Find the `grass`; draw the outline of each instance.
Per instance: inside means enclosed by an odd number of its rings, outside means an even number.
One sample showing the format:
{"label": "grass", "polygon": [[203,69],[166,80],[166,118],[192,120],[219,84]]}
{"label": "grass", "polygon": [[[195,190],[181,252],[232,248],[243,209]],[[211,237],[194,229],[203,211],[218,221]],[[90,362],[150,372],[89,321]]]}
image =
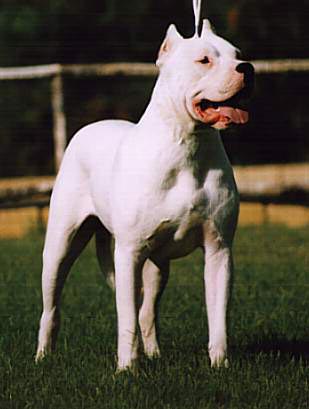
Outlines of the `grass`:
{"label": "grass", "polygon": [[123,375],[114,378],[116,347],[116,321],[114,298],[99,272],[92,245],[87,249],[72,271],[64,290],[62,324],[56,353],[39,365],[33,363],[39,318],[41,311],[40,272],[42,236],[33,234],[22,240],[2,240],[0,259],[0,306],[1,310],[0,331],[0,408],[58,408],[122,408],[186,408],[202,409],[211,408],[252,409],[256,408],[305,409],[309,404],[308,368],[309,356],[309,285],[308,272],[309,262],[307,249],[309,234],[307,229],[290,229],[278,226],[239,228],[235,243],[236,270],[231,308],[230,333],[230,368],[217,370],[210,369],[207,354],[207,324],[203,297],[202,256],[198,252],[173,264],[170,282],[162,301],[161,312],[161,342],[162,358],[153,362],[141,357],[139,376]]}

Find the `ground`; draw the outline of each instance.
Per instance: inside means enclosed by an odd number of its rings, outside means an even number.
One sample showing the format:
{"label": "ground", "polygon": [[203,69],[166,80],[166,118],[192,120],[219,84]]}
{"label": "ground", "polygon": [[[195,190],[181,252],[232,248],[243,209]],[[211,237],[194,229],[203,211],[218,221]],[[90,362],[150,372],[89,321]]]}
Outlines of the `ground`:
{"label": "ground", "polygon": [[207,353],[207,323],[203,298],[202,255],[198,252],[185,259],[173,263],[170,282],[162,300],[161,315],[161,331],[162,359],[151,362],[142,357],[138,375],[134,377],[129,375],[114,376],[116,347],[116,315],[113,295],[102,279],[94,254],[93,246],[89,247],[74,268],[65,287],[63,302],[63,317],[57,352],[41,364],[35,365],[33,361],[41,306],[40,279],[42,236],[36,232],[20,240],[1,240],[0,268],[0,307],[1,311],[0,334],[0,407],[4,409],[15,408],[67,408],[122,408],[171,408],[189,408],[200,409],[213,408],[250,409],[259,408],[286,409],[307,408],[309,404],[308,367],[309,357],[309,286],[308,229],[290,229],[286,227],[265,225],[258,227],[243,227],[238,230],[235,242],[235,257],[236,269],[230,315],[230,368],[215,370],[210,368]]}

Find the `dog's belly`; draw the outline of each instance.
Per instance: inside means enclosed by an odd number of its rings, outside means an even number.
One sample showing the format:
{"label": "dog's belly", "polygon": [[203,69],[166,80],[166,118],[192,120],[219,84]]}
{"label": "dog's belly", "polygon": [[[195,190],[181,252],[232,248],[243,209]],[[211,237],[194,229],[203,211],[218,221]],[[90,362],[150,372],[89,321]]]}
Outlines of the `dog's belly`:
{"label": "dog's belly", "polygon": [[192,228],[187,232],[183,238],[179,240],[175,240],[175,231],[171,231],[154,240],[153,243],[148,242],[147,245],[151,247],[152,246],[151,252],[149,258],[156,262],[161,262],[167,260],[176,259],[185,256],[189,254],[197,248],[203,246],[203,229],[201,224]]}

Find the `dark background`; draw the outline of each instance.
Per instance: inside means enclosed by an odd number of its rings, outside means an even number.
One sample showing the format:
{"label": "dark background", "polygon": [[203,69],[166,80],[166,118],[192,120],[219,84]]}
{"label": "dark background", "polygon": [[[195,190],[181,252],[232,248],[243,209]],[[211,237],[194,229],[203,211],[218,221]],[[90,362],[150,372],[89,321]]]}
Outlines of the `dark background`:
{"label": "dark background", "polygon": [[[159,2],[154,0],[86,0],[54,0],[50,1],[38,0],[0,0],[0,67],[55,63],[72,63],[130,61],[154,62],[161,42],[170,23],[174,22],[183,36],[192,36],[194,23],[191,0],[171,0]],[[227,132],[222,135],[228,152],[233,164],[278,163],[305,161],[309,158],[308,134],[309,130],[309,73],[259,75],[252,105],[252,119],[249,125],[240,130]],[[219,34],[227,38],[241,49],[244,59],[309,58],[309,1],[295,2],[283,0],[242,0],[226,1],[204,0],[202,15],[209,18]],[[0,176],[29,175],[53,173],[52,119],[50,103],[50,84],[48,80],[28,80],[24,81],[0,81]],[[154,80],[138,78],[119,78],[111,80],[104,78],[77,79],[65,78],[65,109],[67,116],[68,132],[70,136],[80,127],[90,122],[111,117],[138,120],[149,99]]]}

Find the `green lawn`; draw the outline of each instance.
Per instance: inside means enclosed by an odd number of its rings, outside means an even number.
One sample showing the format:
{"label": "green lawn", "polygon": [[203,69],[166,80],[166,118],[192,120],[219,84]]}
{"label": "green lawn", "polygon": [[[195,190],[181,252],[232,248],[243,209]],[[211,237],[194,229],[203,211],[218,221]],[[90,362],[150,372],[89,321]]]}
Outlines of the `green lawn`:
{"label": "green lawn", "polygon": [[116,319],[113,295],[100,275],[92,246],[85,252],[72,271],[64,290],[62,324],[56,353],[39,365],[33,363],[38,325],[41,309],[40,273],[42,237],[36,233],[23,240],[0,241],[0,306],[1,310],[0,357],[0,408],[51,408],[55,409],[86,408],[187,408],[191,409],[222,408],[272,408],[309,408],[308,364],[309,360],[309,282],[308,229],[290,229],[278,226],[239,228],[235,243],[235,260],[236,268],[230,318],[230,368],[217,370],[210,369],[207,353],[207,325],[203,296],[202,257],[199,252],[174,263],[169,284],[162,301],[161,314],[161,341],[162,359],[152,362],[142,357],[138,376],[124,375],[114,378],[116,349]]}

